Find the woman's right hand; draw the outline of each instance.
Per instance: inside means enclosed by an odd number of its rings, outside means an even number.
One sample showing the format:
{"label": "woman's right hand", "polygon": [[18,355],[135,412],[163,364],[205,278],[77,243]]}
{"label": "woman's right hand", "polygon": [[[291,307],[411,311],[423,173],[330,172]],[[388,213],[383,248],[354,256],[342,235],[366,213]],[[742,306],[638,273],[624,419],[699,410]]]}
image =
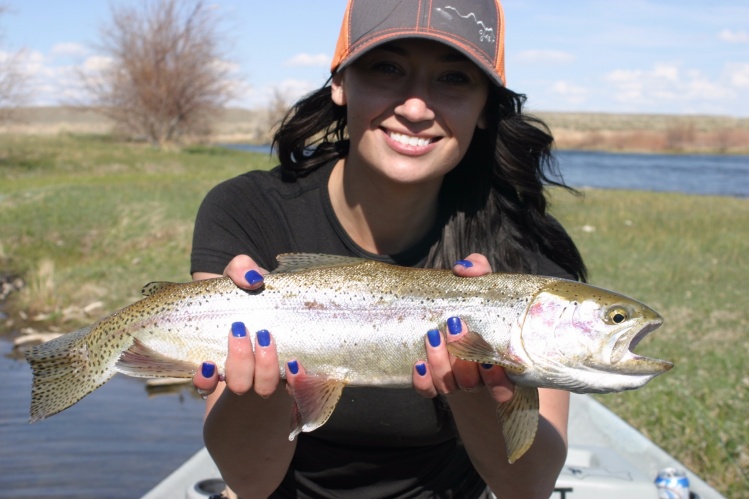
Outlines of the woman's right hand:
{"label": "woman's right hand", "polygon": [[[215,392],[221,381],[225,381],[228,389],[239,396],[253,389],[259,396],[268,397],[276,390],[280,379],[277,354],[272,335],[266,330],[261,329],[252,335],[243,322],[237,322],[231,325],[231,330],[228,335],[228,353],[224,375],[219,375],[214,363],[208,360],[202,364],[201,369],[193,376],[193,384],[200,394],[206,397]],[[238,287],[248,290],[258,289],[263,286],[263,274],[268,273],[256,264],[252,258],[246,255],[238,255],[228,264],[224,271],[224,276],[230,277]],[[194,273],[193,279],[198,280],[217,276],[209,273]],[[251,340],[253,336],[255,341],[255,350],[253,351]]]}

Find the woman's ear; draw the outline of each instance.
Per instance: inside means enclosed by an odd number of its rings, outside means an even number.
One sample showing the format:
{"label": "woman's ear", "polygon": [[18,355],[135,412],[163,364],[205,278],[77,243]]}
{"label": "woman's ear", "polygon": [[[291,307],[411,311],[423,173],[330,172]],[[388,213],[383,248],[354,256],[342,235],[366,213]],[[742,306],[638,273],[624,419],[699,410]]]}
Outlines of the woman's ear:
{"label": "woman's ear", "polygon": [[334,74],[332,78],[331,85],[331,96],[334,103],[339,106],[346,106],[346,100],[343,83],[345,71],[341,71]]}

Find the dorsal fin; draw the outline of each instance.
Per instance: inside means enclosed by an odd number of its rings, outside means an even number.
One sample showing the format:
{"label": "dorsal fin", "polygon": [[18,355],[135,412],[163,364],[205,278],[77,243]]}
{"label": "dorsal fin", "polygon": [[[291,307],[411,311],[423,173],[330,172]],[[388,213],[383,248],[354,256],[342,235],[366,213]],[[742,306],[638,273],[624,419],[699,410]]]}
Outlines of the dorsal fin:
{"label": "dorsal fin", "polygon": [[277,260],[280,265],[271,273],[287,273],[298,272],[313,269],[326,268],[359,264],[366,261],[365,259],[353,257],[334,255],[307,253],[285,253],[277,256]]}
{"label": "dorsal fin", "polygon": [[142,288],[142,296],[150,296],[162,290],[175,285],[176,283],[171,282],[159,281],[155,281],[147,284]]}

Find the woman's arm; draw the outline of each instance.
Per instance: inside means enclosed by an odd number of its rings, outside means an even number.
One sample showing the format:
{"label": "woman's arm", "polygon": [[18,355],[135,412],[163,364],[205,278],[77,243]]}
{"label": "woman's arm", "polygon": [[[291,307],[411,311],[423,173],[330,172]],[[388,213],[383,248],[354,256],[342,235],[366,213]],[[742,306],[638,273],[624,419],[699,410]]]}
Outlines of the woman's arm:
{"label": "woman's arm", "polygon": [[569,393],[560,391],[539,389],[540,414],[538,430],[533,445],[523,456],[512,464],[508,463],[504,440],[496,414],[497,403],[487,389],[474,392],[459,391],[447,397],[462,440],[475,468],[498,498],[547,498],[551,495],[567,454],[567,423],[569,403]]}
{"label": "woman's arm", "polygon": [[[202,393],[208,393],[204,426],[204,443],[230,488],[242,498],[267,497],[278,487],[286,473],[295,450],[296,441],[288,441],[291,400],[285,389],[278,389],[280,377],[275,346],[271,334],[261,333],[259,342],[256,334],[250,334],[243,324],[236,323],[228,335],[229,351],[226,364],[225,382],[220,382],[217,372],[201,372],[195,375],[193,383]],[[232,260],[224,272],[240,287],[250,289],[262,286],[262,281],[257,280],[261,271],[250,257],[240,256]],[[219,276],[196,271],[193,275],[194,280]],[[245,277],[248,268],[259,273],[250,275],[251,285]],[[254,354],[251,341],[254,336],[256,345]]]}

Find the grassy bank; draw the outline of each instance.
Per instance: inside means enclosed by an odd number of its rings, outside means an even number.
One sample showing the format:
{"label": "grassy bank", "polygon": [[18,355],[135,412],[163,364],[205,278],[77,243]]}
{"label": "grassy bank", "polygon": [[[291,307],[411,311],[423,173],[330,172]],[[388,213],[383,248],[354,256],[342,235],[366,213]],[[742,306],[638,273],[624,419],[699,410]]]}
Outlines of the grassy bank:
{"label": "grassy bank", "polygon": [[[556,140],[556,146],[561,149],[631,152],[718,154],[749,154],[749,118],[702,115],[665,115],[547,112],[531,110],[548,124]],[[113,123],[101,114],[74,108],[59,107],[31,107],[18,109],[15,113],[17,120],[0,129],[0,133],[40,135],[56,135],[62,133],[109,133],[113,128]],[[215,143],[237,142],[259,144],[269,143],[271,139],[270,131],[281,117],[267,109],[250,109],[226,108],[214,125],[211,140]]]}
{"label": "grassy bank", "polygon": [[[626,293],[653,306],[665,316],[666,324],[638,348],[638,352],[675,361],[677,368],[636,392],[598,397],[603,402],[729,497],[739,497],[749,486],[749,426],[745,417],[749,410],[749,371],[743,364],[749,345],[749,316],[745,295],[749,264],[749,200],[619,191],[587,191],[582,199],[555,190],[552,210],[576,239],[589,266],[592,283]],[[26,311],[34,328],[71,330],[138,298],[142,285],[153,280],[187,280],[192,223],[202,196],[217,182],[252,168],[267,168],[274,163],[269,158],[221,149],[197,148],[177,152],[157,151],[146,146],[118,143],[102,136],[0,136],[0,270],[12,269],[25,277],[27,288],[14,296],[14,306]]]}

